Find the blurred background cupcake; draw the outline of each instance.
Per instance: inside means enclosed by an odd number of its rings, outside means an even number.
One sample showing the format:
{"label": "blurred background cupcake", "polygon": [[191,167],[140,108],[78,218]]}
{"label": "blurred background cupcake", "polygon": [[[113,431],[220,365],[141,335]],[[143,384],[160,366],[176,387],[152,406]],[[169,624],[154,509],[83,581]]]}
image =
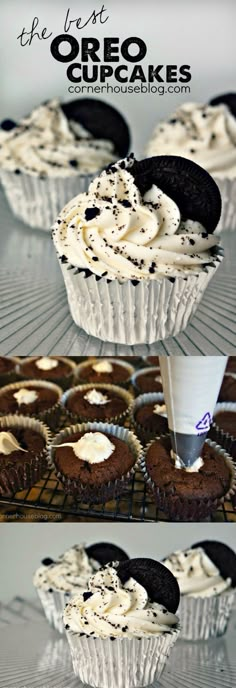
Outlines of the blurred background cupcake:
{"label": "blurred background cupcake", "polygon": [[185,329],[190,318],[194,313],[211,278],[215,273],[222,259],[222,250],[214,231],[220,217],[221,203],[219,191],[214,181],[207,172],[191,161],[175,156],[156,157],[138,162],[131,156],[109,167],[91,182],[88,192],[77,196],[63,208],[53,227],[53,239],[65,283],[70,311],[75,323],[89,334],[106,341],[125,344],[149,343],[172,336]]}
{"label": "blurred background cupcake", "polygon": [[188,640],[204,640],[224,634],[226,631],[229,619],[236,597],[235,589],[236,585],[236,554],[229,546],[217,541],[202,541],[183,551],[178,550],[162,561],[165,566],[171,571],[178,581],[180,589],[180,604],[179,611],[181,626],[181,638]]}
{"label": "blurred background cupcake", "polygon": [[156,127],[146,147],[146,153],[148,157],[160,155],[179,155],[194,161],[208,171],[214,178],[220,190],[222,198],[222,214],[217,228],[217,232],[236,229],[236,208],[235,204],[236,188],[236,93],[227,93],[212,99],[209,104],[204,105],[196,103],[188,102],[181,105],[170,116],[168,120],[161,121]]}
{"label": "blurred background cupcake", "polygon": [[90,182],[98,171],[127,153],[129,149],[129,129],[124,119],[116,109],[100,101],[92,99],[83,99],[60,105],[58,100],[54,99],[39,106],[17,124],[8,119],[1,124],[0,169],[0,176],[10,207],[16,216],[32,227],[49,230],[61,207],[74,196],[87,190]]}

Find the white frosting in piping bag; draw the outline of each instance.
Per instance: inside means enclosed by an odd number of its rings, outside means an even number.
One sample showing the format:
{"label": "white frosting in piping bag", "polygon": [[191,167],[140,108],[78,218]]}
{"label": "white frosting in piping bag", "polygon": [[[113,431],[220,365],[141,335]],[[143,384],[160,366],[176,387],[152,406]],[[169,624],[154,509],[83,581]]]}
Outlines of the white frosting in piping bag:
{"label": "white frosting in piping bag", "polygon": [[68,446],[72,448],[74,453],[76,457],[82,461],[85,461],[91,464],[103,462],[105,460],[109,458],[115,449],[115,447],[110,441],[107,436],[102,433],[98,432],[88,432],[83,435],[80,439],[75,442],[66,442],[59,445],[52,445],[59,448]]}
{"label": "white frosting in piping bag", "polygon": [[178,622],[178,617],[165,609],[162,605],[150,602],[146,590],[131,577],[123,586],[115,569],[110,565],[98,571],[90,580],[88,586],[92,595],[85,600],[83,594],[76,596],[67,606],[64,613],[64,621],[66,628],[74,632],[103,638],[110,637],[120,638],[125,637],[130,638],[157,635],[170,631]]}
{"label": "white frosting in piping bag", "polygon": [[5,455],[9,455],[15,451],[20,450],[24,452],[27,451],[20,447],[20,446],[17,440],[11,432],[2,431],[2,433],[0,430],[0,453],[4,454]]}
{"label": "white frosting in piping bag", "polygon": [[177,579],[180,589],[181,594],[196,597],[209,597],[220,594],[231,587],[231,579],[223,579],[218,569],[206,554],[203,549],[199,547],[182,551],[178,550],[164,560],[163,563],[173,574]]}
{"label": "white frosting in piping bag", "polygon": [[208,234],[200,223],[189,219],[182,221],[179,209],[175,202],[154,185],[142,197],[129,170],[133,164],[133,159],[129,158],[112,166],[112,170],[104,170],[100,176],[93,180],[86,194],[80,194],[64,207],[53,229],[53,236],[58,256],[64,256],[70,264],[76,267],[88,269],[97,275],[121,281],[128,280],[157,279],[164,276],[175,276],[193,274],[199,274],[213,259],[211,249],[219,244],[219,239],[212,234]]}
{"label": "white frosting in piping bag", "polygon": [[216,106],[196,104],[192,102],[181,105],[173,114],[168,121],[160,122],[155,129],[146,150],[147,156],[166,155],[178,155],[192,160],[217,177],[235,178],[236,174],[236,119],[230,112],[227,106],[223,104]]}

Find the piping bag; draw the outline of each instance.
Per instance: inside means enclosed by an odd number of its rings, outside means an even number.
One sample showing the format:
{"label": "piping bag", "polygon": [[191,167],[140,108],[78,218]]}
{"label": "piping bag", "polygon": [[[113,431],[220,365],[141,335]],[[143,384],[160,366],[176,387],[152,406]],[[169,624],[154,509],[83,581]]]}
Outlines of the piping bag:
{"label": "piping bag", "polygon": [[164,396],[166,407],[172,447],[171,455],[175,462],[176,468],[182,468],[189,471],[198,471],[203,464],[201,457],[201,451],[212,421],[212,417],[224,374],[228,358],[227,356],[160,356],[160,364]]}

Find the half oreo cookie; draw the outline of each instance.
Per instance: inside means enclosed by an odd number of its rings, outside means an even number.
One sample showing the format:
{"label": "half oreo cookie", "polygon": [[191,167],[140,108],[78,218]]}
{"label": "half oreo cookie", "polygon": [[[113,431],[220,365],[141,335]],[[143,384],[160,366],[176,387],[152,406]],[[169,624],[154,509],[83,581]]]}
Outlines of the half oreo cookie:
{"label": "half oreo cookie", "polygon": [[142,195],[151,188],[153,184],[157,186],[177,204],[181,213],[182,219],[191,219],[201,223],[208,233],[213,233],[219,221],[221,213],[221,197],[218,187],[210,174],[197,164],[187,159],[177,156],[156,156],[138,162],[135,160],[133,165],[129,170],[134,177],[136,184]]}
{"label": "half oreo cookie", "polygon": [[96,99],[82,98],[61,105],[63,111],[68,119],[77,122],[87,129],[87,131],[91,133],[94,138],[100,139],[104,139],[112,141],[114,145],[116,153],[121,157],[125,157],[129,151],[130,145],[130,134],[128,125],[122,115],[113,107],[102,101]]}
{"label": "half oreo cookie", "polygon": [[216,106],[222,104],[227,105],[233,116],[236,117],[236,95],[235,91],[230,93],[226,93],[218,96],[210,100],[209,104],[213,106]]}
{"label": "half oreo cookie", "polygon": [[103,566],[110,562],[114,561],[118,561],[120,562],[125,561],[129,559],[128,555],[119,547],[110,543],[100,542],[102,543],[97,543],[86,548],[86,552],[89,558],[92,558]]}
{"label": "half oreo cookie", "polygon": [[170,612],[175,613],[179,604],[180,594],[178,582],[171,572],[162,564],[151,559],[145,558],[137,558],[120,563],[117,568],[117,572],[120,579],[123,584],[127,582],[129,578],[133,578],[141,585],[145,588],[151,601],[162,605]]}
{"label": "half oreo cookie", "polygon": [[209,541],[202,541],[192,545],[192,548],[202,548],[206,554],[213,563],[218,569],[221,575],[224,579],[231,578],[232,582],[232,587],[236,587],[236,553],[228,546],[220,542],[211,540]]}

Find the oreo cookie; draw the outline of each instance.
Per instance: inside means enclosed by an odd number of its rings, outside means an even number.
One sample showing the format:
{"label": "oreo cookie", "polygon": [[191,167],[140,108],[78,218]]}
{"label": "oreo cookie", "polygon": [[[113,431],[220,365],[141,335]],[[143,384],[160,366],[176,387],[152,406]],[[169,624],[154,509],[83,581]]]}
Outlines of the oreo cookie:
{"label": "oreo cookie", "polygon": [[180,593],[178,582],[171,572],[162,564],[154,560],[146,558],[135,558],[119,564],[117,568],[117,572],[120,579],[123,584],[127,582],[132,577],[141,585],[146,589],[151,602],[155,602],[162,605],[170,612],[175,613],[179,605]]}
{"label": "oreo cookie", "polygon": [[213,233],[219,221],[221,213],[221,197],[218,187],[210,174],[197,164],[189,160],[179,156],[155,156],[138,162],[135,160],[133,165],[129,170],[134,177],[136,185],[143,196],[151,187],[154,183],[157,186],[177,204],[181,213],[182,219],[191,219],[201,223],[208,233]]}
{"label": "oreo cookie", "polygon": [[226,93],[218,96],[210,100],[209,104],[212,106],[217,106],[223,104],[227,106],[234,117],[236,117],[236,92],[231,92],[233,93]]}
{"label": "oreo cookie", "polygon": [[216,541],[206,540],[208,541],[202,541],[194,544],[191,548],[202,548],[206,554],[213,563],[218,568],[221,575],[224,579],[231,578],[232,582],[232,587],[236,587],[236,553],[228,546],[220,542]]}
{"label": "oreo cookie", "polygon": [[79,123],[91,133],[94,138],[109,140],[113,142],[116,152],[121,158],[126,157],[130,147],[130,135],[129,128],[123,117],[116,109],[104,102],[96,99],[85,98],[81,98],[61,105],[62,109],[68,120],[72,120]]}
{"label": "oreo cookie", "polygon": [[89,558],[92,558],[103,566],[113,561],[117,561],[121,562],[129,559],[128,555],[119,547],[110,543],[106,543],[100,542],[102,543],[97,543],[86,548],[86,552]]}

